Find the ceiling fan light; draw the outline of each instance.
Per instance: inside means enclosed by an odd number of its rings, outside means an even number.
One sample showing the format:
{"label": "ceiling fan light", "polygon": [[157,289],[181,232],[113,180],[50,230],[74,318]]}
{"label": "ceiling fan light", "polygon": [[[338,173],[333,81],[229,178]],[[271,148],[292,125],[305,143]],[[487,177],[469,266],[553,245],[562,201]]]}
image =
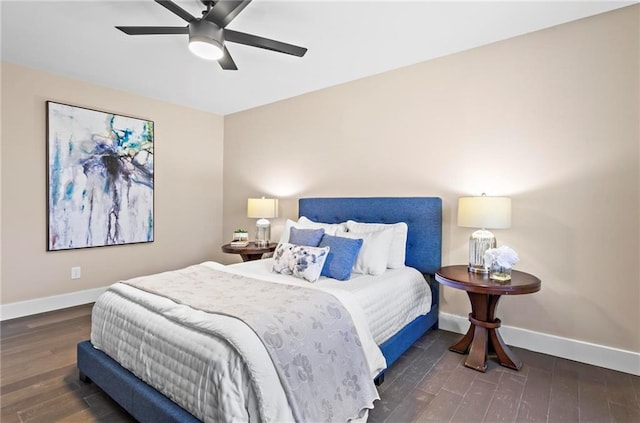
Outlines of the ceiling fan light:
{"label": "ceiling fan light", "polygon": [[218,60],[222,58],[223,54],[223,49],[221,44],[215,40],[204,37],[197,37],[191,36],[189,42],[189,48],[192,53],[201,58],[207,60]]}

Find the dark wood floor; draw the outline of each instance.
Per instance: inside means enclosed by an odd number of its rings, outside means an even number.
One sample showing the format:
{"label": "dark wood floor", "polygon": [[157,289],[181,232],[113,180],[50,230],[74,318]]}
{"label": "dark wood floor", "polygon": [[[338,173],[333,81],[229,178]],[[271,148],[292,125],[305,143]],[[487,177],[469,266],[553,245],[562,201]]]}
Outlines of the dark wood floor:
{"label": "dark wood floor", "polygon": [[520,372],[505,368],[491,361],[485,374],[463,366],[465,356],[448,351],[448,347],[460,338],[459,334],[438,330],[426,335],[406,353],[386,372],[385,381],[380,388],[381,401],[377,403],[369,418],[370,423],[390,422],[547,422],[551,423],[580,422],[606,423],[611,422],[640,423],[640,377],[571,361],[518,348],[512,348],[524,363]]}
{"label": "dark wood floor", "polygon": [[[525,364],[519,373],[491,363],[485,374],[463,367],[464,356],[448,351],[448,347],[460,336],[440,329],[427,334],[390,368],[380,389],[381,401],[377,401],[369,419],[370,423],[435,422],[592,422],[596,423],[613,422],[640,423],[640,377],[582,364],[520,349],[514,349]],[[88,339],[90,327],[90,305],[3,322],[1,328],[0,420],[4,423],[23,422],[128,422],[134,421],[94,385],[80,383],[75,365],[75,347],[78,341]]]}

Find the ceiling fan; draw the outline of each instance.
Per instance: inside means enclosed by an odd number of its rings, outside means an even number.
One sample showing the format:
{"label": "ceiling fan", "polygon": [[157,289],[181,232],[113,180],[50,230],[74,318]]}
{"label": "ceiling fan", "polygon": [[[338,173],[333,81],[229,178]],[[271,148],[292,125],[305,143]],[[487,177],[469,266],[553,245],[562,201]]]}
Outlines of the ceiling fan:
{"label": "ceiling fan", "polygon": [[231,42],[301,57],[306,53],[307,49],[302,47],[246,33],[231,30],[225,28],[252,0],[237,1],[229,0],[200,0],[206,8],[202,13],[202,18],[197,18],[193,16],[171,0],[154,0],[159,4],[186,21],[188,25],[181,27],[153,26],[116,26],[116,28],[129,35],[156,35],[189,34],[189,49],[199,57],[209,60],[217,60],[223,70],[238,70],[236,65],[225,45],[225,42]]}

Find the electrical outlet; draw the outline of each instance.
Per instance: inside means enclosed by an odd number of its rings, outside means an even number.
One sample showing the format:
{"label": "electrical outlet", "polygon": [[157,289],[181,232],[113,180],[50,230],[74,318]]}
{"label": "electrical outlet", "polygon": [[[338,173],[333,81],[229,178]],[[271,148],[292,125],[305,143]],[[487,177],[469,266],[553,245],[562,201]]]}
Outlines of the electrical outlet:
{"label": "electrical outlet", "polygon": [[72,267],[71,270],[71,279],[79,279],[81,276],[81,268],[79,267]]}

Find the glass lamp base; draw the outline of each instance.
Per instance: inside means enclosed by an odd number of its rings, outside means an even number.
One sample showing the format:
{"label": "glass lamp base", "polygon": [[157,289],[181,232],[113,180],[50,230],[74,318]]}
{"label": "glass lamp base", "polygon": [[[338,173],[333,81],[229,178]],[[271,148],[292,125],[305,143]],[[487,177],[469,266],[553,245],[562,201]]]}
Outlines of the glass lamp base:
{"label": "glass lamp base", "polygon": [[267,246],[269,242],[270,238],[270,222],[266,219],[258,219],[256,226],[256,238],[255,242],[256,246],[262,248]]}
{"label": "glass lamp base", "polygon": [[472,266],[471,263],[468,267],[468,270],[470,273],[487,274],[489,273],[489,271],[484,265],[480,266]]}
{"label": "glass lamp base", "polygon": [[496,240],[494,235],[489,231],[484,229],[480,229],[471,234],[469,242],[469,262],[468,271],[474,273],[488,274],[489,270],[484,262],[484,254],[488,249],[496,247]]}

